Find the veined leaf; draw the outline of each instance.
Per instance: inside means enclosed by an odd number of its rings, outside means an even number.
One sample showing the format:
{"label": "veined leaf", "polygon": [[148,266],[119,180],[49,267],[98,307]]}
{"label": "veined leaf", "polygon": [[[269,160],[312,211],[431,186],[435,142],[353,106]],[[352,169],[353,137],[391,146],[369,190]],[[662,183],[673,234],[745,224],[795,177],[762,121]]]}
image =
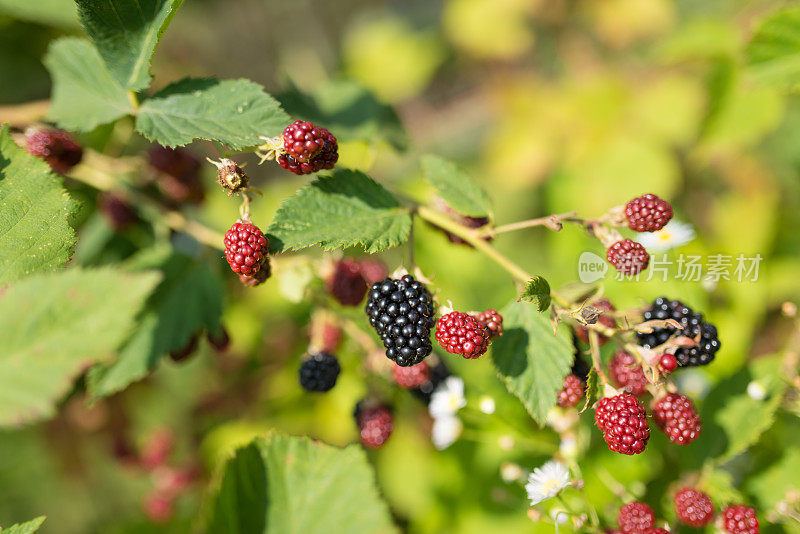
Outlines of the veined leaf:
{"label": "veined leaf", "polygon": [[46,518],[45,516],[41,516],[30,521],[24,523],[12,525],[11,527],[4,528],[1,530],[2,534],[32,534],[38,531],[40,526],[42,525]]}
{"label": "veined leaf", "polygon": [[0,337],[3,341],[3,349],[0,353],[0,426],[16,425],[52,416],[55,402],[68,391],[75,376],[94,363],[113,359],[116,349],[129,333],[141,305],[158,280],[158,275],[151,273],[133,275],[110,269],[89,270],[71,269],[62,272],[30,277],[13,285],[0,296]]}
{"label": "veined leaf", "polygon": [[186,79],[169,85],[142,103],[136,118],[136,128],[147,138],[162,145],[171,147],[185,145],[196,139],[204,139],[218,141],[234,149],[239,149],[260,144],[259,136],[278,136],[291,121],[276,100],[266,93],[260,85],[248,80]]}
{"label": "veined leaf", "polygon": [[492,352],[494,365],[509,391],[519,398],[536,421],[543,424],[549,410],[556,404],[557,394],[563,386],[563,379],[569,373],[574,351],[567,330],[562,328],[554,335],[552,326],[547,316],[526,303],[516,302],[506,307],[502,314],[504,318],[504,334],[494,342]]}
{"label": "veined leaf", "polygon": [[746,55],[749,66],[749,72],[756,80],[765,85],[795,91],[800,87],[800,8],[796,7],[780,10],[768,17],[760,24],[746,49]]}
{"label": "veined leaf", "polygon": [[34,273],[54,270],[69,261],[72,246],[76,243],[75,233],[68,223],[68,219],[76,205],[63,188],[60,181],[45,162],[28,154],[14,143],[7,128],[0,129],[0,286]]}
{"label": "veined leaf", "polygon": [[489,199],[484,190],[474,181],[472,177],[460,169],[453,163],[437,156],[430,155],[422,157],[422,165],[426,178],[437,190],[437,195],[453,209],[462,215],[473,217],[488,217],[491,213],[491,207]]}
{"label": "veined leaf", "polygon": [[293,249],[299,249],[317,244],[328,250],[361,244],[368,253],[375,253],[400,244],[408,239],[411,223],[411,216],[386,189],[359,171],[342,170],[329,177],[320,177],[293,196],[282,203],[269,229],[272,250],[276,252]]}
{"label": "veined leaf", "polygon": [[213,512],[207,533],[213,534],[386,534],[398,532],[391,523],[388,507],[380,500],[372,471],[362,450],[353,445],[340,449],[315,442],[305,438],[274,435],[265,439],[260,438],[239,450],[226,466],[220,489],[213,506]]}
{"label": "veined leaf", "polygon": [[134,91],[145,89],[151,81],[150,68],[151,58],[160,39],[183,0],[76,0],[81,22],[86,32],[92,40],[112,75],[124,88]]}
{"label": "veined leaf", "polygon": [[518,300],[532,303],[536,305],[538,311],[542,312],[546,310],[550,307],[551,299],[551,292],[549,284],[546,279],[541,276],[533,276],[526,284]]}
{"label": "veined leaf", "polygon": [[70,130],[89,131],[100,125],[113,121],[134,111],[126,91],[108,70],[98,52],[88,40],[70,37],[60,39],[51,44],[43,62],[51,74],[53,85],[49,117],[61,127]]}

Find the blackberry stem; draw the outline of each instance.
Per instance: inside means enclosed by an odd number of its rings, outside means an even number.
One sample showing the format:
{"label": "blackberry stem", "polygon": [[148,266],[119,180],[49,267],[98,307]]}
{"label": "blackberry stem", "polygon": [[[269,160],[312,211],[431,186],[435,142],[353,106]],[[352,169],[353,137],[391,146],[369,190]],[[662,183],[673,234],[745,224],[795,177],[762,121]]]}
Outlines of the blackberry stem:
{"label": "blackberry stem", "polygon": [[593,330],[589,330],[588,332],[590,344],[592,363],[594,368],[603,384],[606,385],[609,383],[607,378],[604,372],[600,361],[599,340],[599,334]]}
{"label": "blackberry stem", "polygon": [[494,227],[483,230],[480,233],[485,236],[492,236],[503,233],[539,226],[546,226],[554,220],[560,222],[569,217],[573,217],[577,215],[577,211],[567,212],[568,213],[549,215],[544,217],[531,219]]}

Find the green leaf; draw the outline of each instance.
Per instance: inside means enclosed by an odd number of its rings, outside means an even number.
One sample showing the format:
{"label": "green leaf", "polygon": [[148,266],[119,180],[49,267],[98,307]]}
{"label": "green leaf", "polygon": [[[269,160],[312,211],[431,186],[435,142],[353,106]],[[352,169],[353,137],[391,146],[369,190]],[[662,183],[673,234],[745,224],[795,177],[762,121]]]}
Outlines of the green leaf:
{"label": "green leaf", "polygon": [[82,25],[104,60],[110,72],[119,83],[128,90],[139,91],[146,88],[151,81],[150,68],[151,58],[160,39],[183,0],[76,0]]}
{"label": "green leaf", "polygon": [[76,38],[62,38],[52,43],[44,59],[44,63],[51,75],[53,82],[49,118],[65,129],[80,131],[89,131],[100,125],[110,122],[134,112],[127,92],[110,74],[97,51],[88,40]]}
{"label": "green leaf", "polygon": [[362,173],[349,170],[339,170],[330,177],[320,177],[293,196],[282,203],[269,229],[272,251],[277,252],[292,249],[299,249],[318,244],[327,250],[362,244],[367,253],[376,253],[405,242],[408,238],[411,225],[411,217],[407,210],[401,207],[394,197],[380,185]]}
{"label": "green leaf", "polygon": [[519,298],[519,300],[536,304],[539,312],[545,311],[550,307],[551,299],[551,292],[549,284],[546,279],[541,276],[533,276],[526,284]]}
{"label": "green leaf", "polygon": [[593,367],[589,372],[586,385],[585,398],[585,403],[580,413],[582,413],[589,409],[597,402],[599,394],[599,382],[596,370]]}
{"label": "green leaf", "polygon": [[786,448],[782,457],[766,469],[750,476],[747,482],[747,490],[756,497],[763,510],[771,509],[780,501],[786,499],[787,495],[797,491],[797,467],[800,463],[800,448]]}
{"label": "green leaf", "polygon": [[0,529],[1,534],[32,534],[38,531],[40,527],[45,520],[47,516],[41,516],[30,521],[20,524],[16,524],[10,527]]}
{"label": "green leaf", "polygon": [[187,257],[170,251],[149,251],[136,259],[134,270],[157,269],[163,271],[164,279],[150,297],[134,333],[119,353],[118,359],[110,365],[98,365],[91,369],[88,379],[88,391],[95,398],[109,395],[122,390],[133,382],[145,377],[158,363],[163,355],[187,345],[192,337],[206,330],[215,333],[220,329],[223,289],[221,281],[205,264],[199,264]]}
{"label": "green leaf", "polygon": [[73,0],[41,0],[31,1],[9,0],[0,0],[0,12],[7,14],[18,19],[68,28],[75,28],[79,27],[76,5]]}
{"label": "green leaf", "polygon": [[130,332],[136,315],[146,297],[156,284],[158,276],[152,273],[133,275],[110,269],[92,270],[71,269],[62,272],[30,277],[13,285],[0,296],[0,336],[4,348],[0,353],[0,426],[17,425],[54,415],[54,403],[68,391],[74,378],[91,364],[112,359],[117,348]]}
{"label": "green leaf", "polygon": [[800,8],[793,7],[788,9],[781,10],[771,15],[760,24],[746,49],[746,56],[749,67],[749,72],[757,82],[769,86],[794,91],[800,88]]}
{"label": "green leaf", "polygon": [[488,217],[491,213],[490,201],[484,190],[466,173],[451,162],[437,156],[427,155],[422,158],[422,165],[424,173],[429,182],[436,188],[438,196],[448,204],[454,210],[463,215],[473,217]]}
{"label": "green leaf", "polygon": [[76,205],[63,188],[60,179],[51,173],[49,166],[43,161],[30,155],[15,144],[6,126],[0,129],[0,286],[34,273],[54,270],[69,261],[72,248],[76,241],[75,233],[67,222]]}
{"label": "green leaf", "polygon": [[558,391],[563,387],[563,379],[569,373],[574,351],[567,329],[562,328],[555,334],[547,315],[540,313],[525,303],[515,302],[506,307],[502,314],[504,318],[504,334],[494,342],[492,353],[494,365],[509,391],[520,399],[532,417],[542,425],[549,410],[555,405]]}
{"label": "green leaf", "polygon": [[265,439],[259,438],[239,450],[226,466],[219,492],[213,505],[212,517],[207,532],[231,534],[385,534],[398,532],[391,522],[388,507],[380,500],[373,473],[361,448],[353,445],[340,449],[302,438],[278,435]]}
{"label": "green leaf", "polygon": [[185,145],[196,139],[216,140],[236,150],[260,144],[259,136],[278,136],[290,121],[276,100],[266,93],[260,85],[248,80],[187,79],[169,85],[141,104],[136,120],[136,128],[148,139],[170,147]]}

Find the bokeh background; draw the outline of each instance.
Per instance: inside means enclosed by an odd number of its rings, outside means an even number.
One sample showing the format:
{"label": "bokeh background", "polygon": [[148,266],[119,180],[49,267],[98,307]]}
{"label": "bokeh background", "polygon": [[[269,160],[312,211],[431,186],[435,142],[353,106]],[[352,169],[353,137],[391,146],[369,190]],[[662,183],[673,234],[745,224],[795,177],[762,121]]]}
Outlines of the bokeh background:
{"label": "bokeh background", "polygon": [[[190,0],[183,5],[158,49],[153,66],[157,88],[184,76],[245,77],[263,84],[292,115],[321,122],[340,138],[341,165],[360,169],[393,188],[423,200],[431,195],[418,167],[418,156],[434,152],[459,162],[492,196],[497,224],[573,210],[591,218],[648,191],[672,201],[678,220],[692,224],[698,237],[667,254],[763,256],[756,282],[616,281],[607,277],[604,292],[620,308],[637,306],[661,294],[688,302],[718,325],[723,348],[713,366],[683,374],[686,389],[699,399],[746,386],[760,357],[774,353],[786,344],[792,324],[779,316],[783,301],[800,299],[800,100],[752,82],[743,68],[743,49],[757,22],[783,2],[768,1],[604,0],[296,0]],[[338,446],[357,441],[352,406],[367,391],[359,344],[348,338],[340,354],[344,371],[335,390],[325,396],[310,396],[297,387],[296,372],[308,342],[308,323],[316,308],[330,308],[364,325],[360,310],[345,310],[321,296],[317,267],[323,255],[312,252],[313,264],[301,259],[280,262],[274,279],[258,290],[243,290],[214,258],[227,287],[223,318],[233,346],[220,357],[203,340],[195,358],[178,365],[166,359],[151,377],[89,408],[78,384],[53,421],[0,434],[0,525],[47,513],[46,533],[190,532],[196,530],[217,465],[234,446],[270,429],[311,436]],[[530,521],[522,487],[502,482],[500,466],[510,461],[530,470],[550,458],[560,445],[554,431],[538,429],[498,380],[488,357],[470,363],[450,358],[446,362],[466,380],[468,402],[490,394],[501,408],[496,417],[475,417],[460,441],[442,453],[432,448],[425,406],[405,392],[386,389],[398,413],[394,435],[382,450],[370,453],[380,486],[400,526],[414,533],[552,532],[553,526]],[[10,106],[49,98],[50,78],[40,62],[50,40],[81,31],[69,0],[0,0],[0,105]],[[717,449],[709,424],[706,441],[686,455],[657,436],[647,454],[631,458],[609,453],[588,430],[591,416],[587,413],[583,467],[589,495],[607,521],[615,515],[619,485],[657,506],[679,470],[701,467],[704,452]],[[437,229],[415,225],[416,262],[439,290],[439,297],[465,309],[500,308],[517,296],[510,279],[498,266],[467,247],[451,245]],[[800,474],[800,423],[796,414],[781,411],[757,447],[736,458],[729,481],[766,510],[781,498],[775,476]],[[597,242],[575,227],[558,232],[536,229],[500,236],[495,245],[530,271],[543,274],[554,288],[575,280],[581,252],[604,253]],[[149,491],[175,472],[147,472],[129,464],[127,454],[155,441],[166,429],[176,444],[169,465],[196,473],[171,520],[161,525],[148,519],[142,508]],[[134,232],[118,235],[97,221],[92,195],[74,183],[71,189],[84,202],[75,261],[91,266],[126,259],[152,237]],[[265,195],[254,203],[252,220],[266,226],[279,203],[307,181],[248,157],[251,180]],[[86,145],[118,155],[139,155],[148,145],[125,123],[80,137]],[[238,216],[238,205],[213,187],[214,168],[207,165],[207,199],[190,213],[221,232]],[[405,246],[381,256],[391,270],[410,259]],[[199,156],[218,156],[211,144],[197,143],[190,148]],[[789,523],[764,531],[800,531]]]}

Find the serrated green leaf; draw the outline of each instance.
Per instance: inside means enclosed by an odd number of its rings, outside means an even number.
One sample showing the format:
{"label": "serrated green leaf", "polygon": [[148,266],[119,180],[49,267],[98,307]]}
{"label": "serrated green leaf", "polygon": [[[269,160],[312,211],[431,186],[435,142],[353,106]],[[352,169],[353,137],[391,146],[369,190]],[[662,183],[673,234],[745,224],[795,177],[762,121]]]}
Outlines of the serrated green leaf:
{"label": "serrated green leaf", "polygon": [[128,90],[139,91],[146,88],[151,81],[150,68],[151,58],[160,39],[183,0],[76,0],[81,23],[105,62],[110,72],[119,83]]}
{"label": "serrated green leaf", "polygon": [[422,167],[425,175],[429,182],[436,188],[438,196],[456,211],[463,215],[473,217],[488,217],[491,213],[491,207],[489,199],[485,191],[476,183],[472,177],[457,167],[454,163],[434,155],[427,155],[422,158]]}
{"label": "serrated green leaf", "polygon": [[558,391],[562,390],[564,377],[569,373],[574,351],[567,329],[561,329],[554,335],[552,326],[546,314],[541,314],[532,307],[524,303],[516,302],[506,307],[502,314],[504,318],[504,334],[493,343],[492,356],[494,365],[509,391],[520,399],[532,417],[542,425],[549,410],[555,405]]}
{"label": "serrated green leaf", "polygon": [[771,15],[760,24],[746,49],[746,56],[749,67],[749,72],[756,81],[768,86],[795,91],[800,87],[800,8],[793,7],[788,9],[781,10]]}
{"label": "serrated green leaf", "polygon": [[76,241],[74,230],[70,227],[68,220],[76,205],[63,188],[60,179],[51,173],[49,166],[43,161],[28,154],[14,143],[6,126],[0,129],[0,286],[4,285],[34,273],[54,270],[69,261],[72,248]]}
{"label": "serrated green leaf", "polygon": [[220,279],[204,264],[199,264],[186,257],[168,250],[149,251],[136,259],[134,270],[157,269],[164,274],[163,280],[150,297],[134,333],[119,353],[118,359],[113,364],[96,366],[89,372],[87,388],[93,398],[106,396],[122,390],[130,384],[145,377],[159,362],[162,356],[187,345],[191,338],[205,330],[216,333],[220,326],[223,288]]}
{"label": "serrated green leaf", "polygon": [[162,145],[171,147],[185,145],[196,139],[216,140],[236,150],[260,144],[259,136],[278,136],[291,120],[276,100],[266,93],[260,85],[248,80],[192,79],[188,78],[169,85],[141,104],[136,120],[136,128],[147,138]]}
{"label": "serrated green leaf", "polygon": [[70,389],[71,380],[91,364],[112,359],[116,349],[130,332],[134,319],[146,297],[159,280],[157,274],[128,274],[112,269],[88,270],[72,269],[61,272],[33,276],[14,284],[0,296],[0,337],[3,341],[3,350],[0,354],[0,426],[17,425],[53,415],[55,402]]}
{"label": "serrated green leaf", "polygon": [[13,17],[43,24],[72,28],[79,27],[76,5],[73,0],[41,0],[31,1],[9,0],[0,0],[0,11]]}
{"label": "serrated green leaf", "polygon": [[0,533],[5,534],[32,534],[38,531],[40,526],[42,525],[46,518],[46,516],[41,516],[30,521],[20,524],[16,524],[9,527],[0,529]]}
{"label": "serrated green leaf", "polygon": [[65,129],[80,131],[89,131],[100,125],[113,121],[134,111],[126,91],[110,74],[98,52],[88,40],[70,37],[57,40],[51,44],[43,61],[53,80],[49,118]]}
{"label": "serrated green leaf", "polygon": [[589,371],[589,373],[586,384],[585,397],[585,403],[580,413],[582,413],[589,409],[597,402],[599,394],[599,382],[596,370],[594,368]]}
{"label": "serrated green leaf", "polygon": [[340,449],[302,438],[274,435],[266,439],[260,438],[239,450],[226,466],[220,489],[213,506],[213,512],[207,533],[233,534],[385,534],[398,532],[391,522],[388,507],[379,497],[373,473],[361,448],[353,445]]}
{"label": "serrated green leaf", "polygon": [[293,249],[299,249],[318,244],[327,250],[358,245],[362,245],[367,253],[376,253],[405,242],[408,238],[411,225],[411,216],[386,189],[367,176],[359,172],[348,170],[339,170],[330,177],[320,177],[293,196],[282,203],[269,229],[271,250],[275,252]]}
{"label": "serrated green leaf", "polygon": [[519,298],[520,301],[535,303],[539,312],[545,311],[550,307],[551,299],[551,292],[549,284],[546,279],[541,276],[533,276],[526,284]]}

